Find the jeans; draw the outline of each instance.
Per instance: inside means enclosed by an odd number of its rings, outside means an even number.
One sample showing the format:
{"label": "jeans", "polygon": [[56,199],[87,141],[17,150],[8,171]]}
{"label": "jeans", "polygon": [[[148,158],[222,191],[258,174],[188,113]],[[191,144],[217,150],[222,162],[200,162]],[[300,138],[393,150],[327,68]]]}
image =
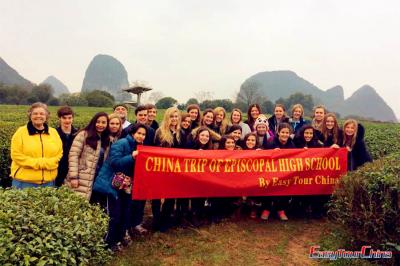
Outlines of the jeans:
{"label": "jeans", "polygon": [[34,188],[41,187],[55,187],[55,182],[53,181],[41,184],[37,184],[33,183],[25,182],[13,179],[12,182],[12,187],[16,188],[17,189],[31,188],[34,187]]}

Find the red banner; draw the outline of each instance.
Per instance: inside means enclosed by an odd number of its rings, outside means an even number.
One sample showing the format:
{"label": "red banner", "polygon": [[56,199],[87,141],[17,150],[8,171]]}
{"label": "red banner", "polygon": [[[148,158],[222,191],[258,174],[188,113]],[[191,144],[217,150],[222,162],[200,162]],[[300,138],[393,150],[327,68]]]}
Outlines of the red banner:
{"label": "red banner", "polygon": [[138,146],[139,153],[136,159],[133,192],[133,199],[185,198],[204,197],[273,196],[306,195],[327,195],[332,193],[335,185],[339,182],[340,177],[347,172],[347,152],[345,148],[338,149],[328,148],[306,149],[256,150],[231,151],[223,150],[199,150],[164,148],[145,146]]}

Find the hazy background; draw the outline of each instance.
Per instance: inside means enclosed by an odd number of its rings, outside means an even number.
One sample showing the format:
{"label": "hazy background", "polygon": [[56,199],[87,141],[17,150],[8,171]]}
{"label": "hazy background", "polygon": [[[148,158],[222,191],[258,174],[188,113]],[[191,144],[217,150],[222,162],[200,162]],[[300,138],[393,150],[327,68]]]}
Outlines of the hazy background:
{"label": "hazy background", "polygon": [[370,84],[395,111],[396,115],[400,117],[400,20],[400,1],[324,1],[310,0],[288,1],[180,1],[110,1],[88,0],[52,1],[48,0],[26,1],[10,1],[0,0],[0,56],[23,76],[33,82],[39,83],[50,75],[54,75],[69,87],[70,91],[80,91],[86,69],[93,57],[99,53],[112,55],[122,63],[128,72],[129,81],[144,80],[165,95],[184,101],[200,90],[215,91],[214,98],[232,98],[244,80],[257,72],[276,70],[291,70],[324,90],[340,84],[344,87],[346,97],[364,84]]}

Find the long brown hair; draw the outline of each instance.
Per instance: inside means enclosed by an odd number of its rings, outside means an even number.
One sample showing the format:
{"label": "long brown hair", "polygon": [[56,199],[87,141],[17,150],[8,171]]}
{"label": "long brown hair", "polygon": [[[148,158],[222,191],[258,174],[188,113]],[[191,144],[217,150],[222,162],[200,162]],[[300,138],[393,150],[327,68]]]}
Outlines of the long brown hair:
{"label": "long brown hair", "polygon": [[[105,149],[109,146],[110,139],[109,135],[110,135],[108,127],[109,121],[108,114],[104,112],[98,112],[93,116],[88,125],[84,128],[82,130],[86,131],[87,135],[85,142],[88,145],[93,149],[96,150],[97,148],[97,143],[100,139],[101,142],[101,146]],[[96,123],[99,117],[106,117],[107,123],[106,129],[102,132],[100,136],[97,133],[96,127]]]}
{"label": "long brown hair", "polygon": [[[327,140],[329,135],[329,133],[331,133],[333,138],[333,143],[336,144],[340,144],[338,143],[339,139],[339,128],[336,116],[334,113],[329,113],[324,116],[324,117],[321,128],[321,132],[324,138],[324,140]],[[331,132],[326,126],[326,122],[328,117],[332,117],[334,120],[334,126]]]}

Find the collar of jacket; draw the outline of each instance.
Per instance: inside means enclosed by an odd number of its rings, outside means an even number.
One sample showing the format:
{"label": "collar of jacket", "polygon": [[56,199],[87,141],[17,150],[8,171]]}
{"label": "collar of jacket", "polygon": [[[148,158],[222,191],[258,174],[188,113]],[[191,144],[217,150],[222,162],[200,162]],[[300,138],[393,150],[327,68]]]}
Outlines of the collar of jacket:
{"label": "collar of jacket", "polygon": [[137,143],[133,138],[131,135],[127,135],[126,138],[129,144],[132,151],[135,150],[136,150]]}
{"label": "collar of jacket", "polygon": [[[34,135],[39,133],[38,131],[33,125],[31,121],[29,121],[27,125],[27,127],[29,135]],[[48,123],[44,123],[44,129],[43,133],[45,134],[49,134],[49,128],[47,124]]]}

